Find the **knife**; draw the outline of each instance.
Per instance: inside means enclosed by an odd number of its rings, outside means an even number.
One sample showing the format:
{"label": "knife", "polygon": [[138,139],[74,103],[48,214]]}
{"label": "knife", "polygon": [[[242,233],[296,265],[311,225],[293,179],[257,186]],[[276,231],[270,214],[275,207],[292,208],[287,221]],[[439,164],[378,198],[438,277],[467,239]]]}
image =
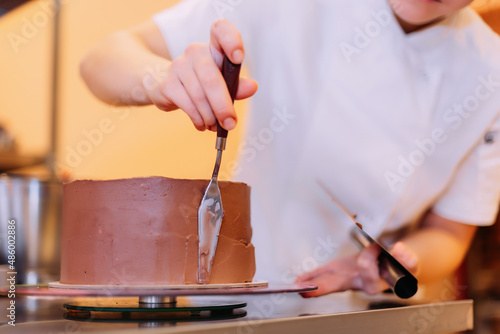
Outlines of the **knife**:
{"label": "knife", "polygon": [[351,237],[363,248],[370,246],[371,244],[375,244],[379,247],[380,251],[378,258],[379,276],[387,283],[391,289],[399,298],[406,299],[414,296],[418,289],[418,280],[398,261],[378,242],[370,236],[363,230],[362,226],[340,203],[333,195],[322,183],[318,182],[319,186],[327,193],[330,198],[344,213],[354,224],[354,225],[351,231]]}

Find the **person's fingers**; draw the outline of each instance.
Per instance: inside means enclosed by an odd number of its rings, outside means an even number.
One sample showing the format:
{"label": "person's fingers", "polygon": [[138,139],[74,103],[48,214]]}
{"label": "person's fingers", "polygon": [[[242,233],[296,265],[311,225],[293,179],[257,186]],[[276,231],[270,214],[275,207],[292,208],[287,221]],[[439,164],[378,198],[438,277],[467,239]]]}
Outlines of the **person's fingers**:
{"label": "person's fingers", "polygon": [[242,64],[244,57],[244,48],[242,39],[240,33],[232,23],[224,19],[219,19],[212,24],[210,35],[210,49],[212,56],[219,68],[222,66],[223,54],[227,55],[230,61],[236,64]]}
{"label": "person's fingers", "polygon": [[[170,68],[170,77],[165,80],[170,84],[163,84],[159,93],[155,91],[150,94],[155,96],[151,99],[161,110],[170,111],[179,108],[184,110],[191,119],[198,130],[202,130],[201,121],[204,129],[216,130],[217,121],[225,130],[231,130],[236,126],[237,118],[232,101],[225,82],[220,70],[224,53],[234,63],[239,64],[243,61],[244,55],[243,43],[239,31],[228,21],[222,19],[213,23],[211,31],[211,39],[209,44],[192,44],[187,47],[183,55],[175,59]],[[254,80],[241,78],[235,99],[244,99],[254,95],[258,87]],[[183,87],[185,91],[181,93],[179,87]],[[171,83],[177,80],[181,85]]]}
{"label": "person's fingers", "polygon": [[386,289],[387,285],[381,279],[379,275],[378,261],[378,257],[380,253],[380,249],[377,244],[372,244],[364,249],[359,255],[357,259],[357,263],[358,267],[361,286],[356,288],[361,289],[366,292],[370,294],[374,294],[382,291]]}
{"label": "person's fingers", "polygon": [[318,267],[308,272],[302,274],[296,277],[295,282],[298,283],[309,281],[313,279],[326,273],[335,273],[342,270],[338,267],[342,267],[342,263],[346,262],[345,259],[334,259],[323,265]]}
{"label": "person's fingers", "polygon": [[305,298],[317,297],[331,293],[345,291],[351,289],[353,283],[360,279],[359,278],[356,272],[348,271],[340,273],[325,272],[309,280],[302,283],[305,283],[319,286],[317,290],[301,293],[301,296]]}
{"label": "person's fingers", "polygon": [[202,117],[199,113],[196,107],[187,93],[184,87],[180,81],[171,79],[166,85],[165,90],[169,93],[170,99],[174,105],[183,110],[188,115],[196,129],[200,131],[204,131],[206,129],[204,121]]}
{"label": "person's fingers", "polygon": [[317,277],[313,280],[307,282],[318,286],[317,290],[301,293],[301,296],[305,298],[318,297],[329,293],[335,290],[335,285],[339,284],[338,280],[332,275],[325,274]]}
{"label": "person's fingers", "polygon": [[302,274],[296,277],[295,282],[297,283],[301,283],[312,280],[313,279],[318,276],[319,276],[327,271],[327,267],[326,266],[322,266],[313,270]]}
{"label": "person's fingers", "polygon": [[198,112],[203,119],[205,128],[209,129],[215,125],[216,125],[216,119],[209,103],[195,73],[192,71],[189,71],[180,73],[180,79],[187,93],[191,99]]}
{"label": "person's fingers", "polygon": [[354,288],[361,285],[356,262],[357,254],[335,259],[333,259],[325,265],[317,268],[307,273],[297,276],[296,283],[318,285],[318,290],[313,291],[301,294],[306,298],[319,296],[334,292],[343,291]]}
{"label": "person's fingers", "polygon": [[251,79],[245,78],[240,78],[239,82],[238,89],[236,96],[236,100],[240,100],[248,98],[254,95],[258,89],[258,85],[256,81]]}
{"label": "person's fingers", "polygon": [[227,130],[231,130],[235,127],[237,118],[232,101],[223,77],[220,71],[211,60],[204,58],[202,60],[198,61],[194,64],[194,68],[195,72],[212,110],[220,125]]}
{"label": "person's fingers", "polygon": [[402,242],[398,242],[391,248],[391,253],[393,257],[403,264],[410,272],[415,273],[418,271],[418,257],[407,245]]}
{"label": "person's fingers", "polygon": [[353,254],[348,256],[339,258],[335,258],[324,265],[318,267],[310,271],[297,276],[295,282],[299,283],[311,280],[318,276],[322,275],[326,273],[335,274],[355,273],[357,271],[357,267],[356,262],[357,254]]}

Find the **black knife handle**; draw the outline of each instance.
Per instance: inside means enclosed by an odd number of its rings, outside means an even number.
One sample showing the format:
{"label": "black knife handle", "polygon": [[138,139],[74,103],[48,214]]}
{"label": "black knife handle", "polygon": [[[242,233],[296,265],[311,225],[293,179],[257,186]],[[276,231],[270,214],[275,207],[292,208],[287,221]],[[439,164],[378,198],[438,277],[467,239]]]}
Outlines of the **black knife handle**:
{"label": "black knife handle", "polygon": [[[241,64],[235,64],[230,61],[225,54],[224,58],[221,71],[227,86],[230,95],[233,103],[235,99],[238,88],[240,72],[241,68]],[[225,129],[217,121],[217,137],[226,138],[229,132]]]}
{"label": "black knife handle", "polygon": [[398,261],[383,247],[368,235],[360,227],[354,227],[351,231],[351,237],[363,248],[370,246],[372,244],[376,244],[380,250],[378,258],[379,275],[389,286],[392,291],[400,298],[407,299],[415,295],[418,289],[418,280]]}
{"label": "black knife handle", "polygon": [[418,289],[418,282],[416,278],[384,249],[381,249],[381,252],[378,258],[379,264],[379,272],[380,276],[390,287],[393,292],[399,297],[403,299],[407,299],[415,295]]}

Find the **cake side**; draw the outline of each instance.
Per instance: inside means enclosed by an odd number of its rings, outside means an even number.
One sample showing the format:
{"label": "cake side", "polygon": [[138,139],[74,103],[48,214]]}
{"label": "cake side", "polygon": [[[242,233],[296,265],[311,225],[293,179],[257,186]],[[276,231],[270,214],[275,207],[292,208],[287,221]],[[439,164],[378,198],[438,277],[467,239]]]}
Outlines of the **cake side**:
{"label": "cake side", "polygon": [[[80,180],[65,184],[63,192],[63,207],[61,283],[66,284],[98,285],[149,284],[196,284],[198,258],[197,209],[209,180],[182,180],[159,177],[101,181]],[[255,270],[254,248],[251,242],[252,231],[250,224],[250,189],[245,183],[220,182],[221,196],[224,209],[224,216],[211,277],[208,283],[239,283],[252,280]]]}

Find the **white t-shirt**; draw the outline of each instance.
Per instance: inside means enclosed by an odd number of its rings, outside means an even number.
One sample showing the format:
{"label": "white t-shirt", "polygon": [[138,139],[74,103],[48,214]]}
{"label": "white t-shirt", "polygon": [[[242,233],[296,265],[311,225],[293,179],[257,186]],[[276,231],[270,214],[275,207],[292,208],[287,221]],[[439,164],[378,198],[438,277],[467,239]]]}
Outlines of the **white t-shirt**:
{"label": "white t-shirt", "polygon": [[489,225],[495,220],[500,196],[500,123],[497,119],[500,111],[500,40],[472,10],[467,8],[424,30],[406,35],[396,21],[386,0],[353,1],[349,0],[186,0],[154,17],[173,57],[179,56],[191,42],[209,42],[210,26],[215,19],[223,17],[233,22],[242,34],[246,51],[245,64],[251,77],[259,82],[259,91],[250,101],[248,125],[235,178],[252,185],[252,221],[257,260],[257,278],[290,282],[297,275],[342,254],[356,250],[348,235],[352,226],[317,182],[327,187],[373,236],[414,226],[426,211],[431,209],[443,217],[474,225]]}

